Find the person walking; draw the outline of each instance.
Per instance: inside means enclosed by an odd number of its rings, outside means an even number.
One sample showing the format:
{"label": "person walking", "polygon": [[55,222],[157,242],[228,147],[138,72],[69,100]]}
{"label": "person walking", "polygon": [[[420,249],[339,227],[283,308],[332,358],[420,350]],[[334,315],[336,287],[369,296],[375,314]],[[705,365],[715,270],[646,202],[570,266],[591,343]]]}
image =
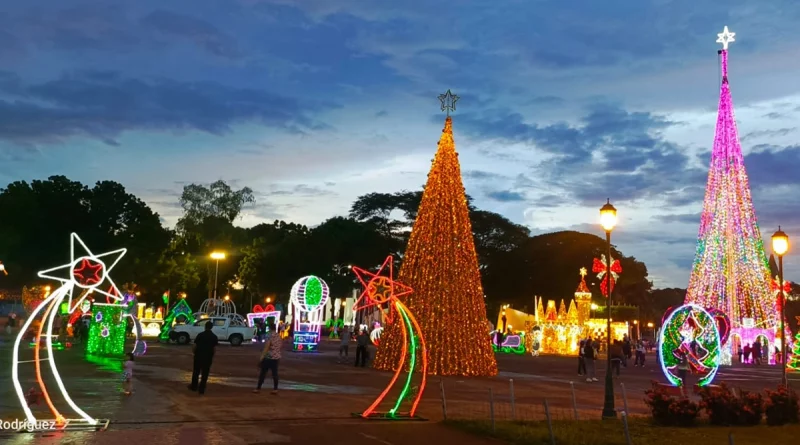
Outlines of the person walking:
{"label": "person walking", "polygon": [[586,341],[584,347],[584,358],[586,369],[586,382],[597,382],[595,366],[595,361],[597,352],[594,347],[593,342],[590,336]]}
{"label": "person walking", "polygon": [[581,376],[586,375],[586,365],[584,355],[584,349],[586,341],[581,339],[579,343],[578,353],[578,357],[579,361],[578,366],[578,375]]}
{"label": "person walking", "polygon": [[688,383],[687,379],[689,368],[689,363],[687,355],[682,349],[679,353],[679,362],[677,366],[678,376],[681,381],[681,390],[683,395],[685,396],[689,393],[685,390]]}
{"label": "person walking", "polygon": [[369,336],[366,331],[367,330],[362,328],[359,333],[356,340],[357,342],[357,346],[355,362],[355,366],[359,366],[359,362],[361,367],[365,367],[368,356],[367,348],[369,343]]}
{"label": "person walking", "polygon": [[743,363],[743,349],[740,343],[737,348],[737,352],[738,358],[740,364]]}
{"label": "person walking", "polygon": [[611,357],[612,372],[615,372],[618,377],[620,374],[620,370],[621,364],[623,364],[625,359],[625,355],[624,344],[619,341],[620,340],[615,340],[611,347],[609,349],[609,353]]}
{"label": "person walking", "polygon": [[351,338],[350,326],[343,326],[340,338],[339,359],[340,364],[343,356],[345,360],[348,358],[349,349],[349,345]]}
{"label": "person walking", "polygon": [[634,366],[639,366],[644,367],[645,360],[646,356],[646,349],[643,342],[641,340],[637,343],[635,355],[636,354]]}
{"label": "person walking", "polygon": [[135,357],[133,353],[127,353],[127,359],[123,365],[124,369],[123,376],[123,391],[125,395],[131,395],[133,392],[133,380],[132,382]]}
{"label": "person walking", "polygon": [[205,330],[196,336],[193,346],[194,357],[192,379],[189,388],[192,391],[197,391],[200,396],[204,394],[215,350],[218,343],[218,338],[212,331],[213,323],[209,321],[204,325]]}
{"label": "person walking", "polygon": [[252,392],[259,393],[265,379],[267,372],[271,370],[273,381],[273,387],[272,394],[278,394],[278,386],[279,382],[278,369],[279,362],[281,358],[282,340],[280,333],[277,332],[274,323],[270,322],[267,326],[267,332],[265,338],[266,344],[260,357],[259,366],[260,370],[258,379],[257,388]]}

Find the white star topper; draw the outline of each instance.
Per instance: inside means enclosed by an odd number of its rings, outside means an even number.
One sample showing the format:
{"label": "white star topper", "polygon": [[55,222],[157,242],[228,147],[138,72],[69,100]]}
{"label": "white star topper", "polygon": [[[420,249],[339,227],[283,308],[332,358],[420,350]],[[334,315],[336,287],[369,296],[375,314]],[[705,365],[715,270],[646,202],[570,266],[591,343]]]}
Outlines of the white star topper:
{"label": "white star topper", "polygon": [[722,43],[723,47],[723,50],[727,50],[729,43],[735,41],[735,33],[729,32],[728,26],[725,26],[723,32],[718,34],[718,38],[716,42],[718,43]]}
{"label": "white star topper", "polygon": [[[68,287],[68,309],[71,314],[91,292],[97,292],[112,298],[118,301],[122,301],[121,294],[109,274],[126,253],[126,249],[119,249],[97,255],[93,254],[77,234],[72,233],[70,239],[71,263],[39,272],[39,277],[53,279],[63,283],[62,287]],[[78,287],[83,294],[73,305],[73,291],[74,286]],[[49,274],[64,269],[68,269],[68,278]],[[87,255],[76,256],[76,240]],[[111,288],[111,292],[107,292],[98,288],[107,280]],[[108,265],[101,259],[105,257],[111,257],[112,262]]]}

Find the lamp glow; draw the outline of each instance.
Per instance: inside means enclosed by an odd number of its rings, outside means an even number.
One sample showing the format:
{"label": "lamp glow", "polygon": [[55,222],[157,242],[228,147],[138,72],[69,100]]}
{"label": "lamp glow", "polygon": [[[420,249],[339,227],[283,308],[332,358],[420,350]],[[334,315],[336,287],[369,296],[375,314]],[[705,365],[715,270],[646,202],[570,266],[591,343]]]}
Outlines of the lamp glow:
{"label": "lamp glow", "polygon": [[600,223],[603,228],[606,232],[611,232],[614,228],[617,222],[617,212],[615,207],[610,204],[610,198],[606,204],[601,207],[600,212]]}
{"label": "lamp glow", "polygon": [[782,256],[788,251],[789,247],[789,242],[788,235],[780,229],[779,225],[778,231],[773,234],[771,239],[773,252],[778,256]]}
{"label": "lamp glow", "polygon": [[210,258],[219,261],[219,260],[223,260],[226,258],[226,254],[223,252],[219,251],[215,251],[210,254]]}

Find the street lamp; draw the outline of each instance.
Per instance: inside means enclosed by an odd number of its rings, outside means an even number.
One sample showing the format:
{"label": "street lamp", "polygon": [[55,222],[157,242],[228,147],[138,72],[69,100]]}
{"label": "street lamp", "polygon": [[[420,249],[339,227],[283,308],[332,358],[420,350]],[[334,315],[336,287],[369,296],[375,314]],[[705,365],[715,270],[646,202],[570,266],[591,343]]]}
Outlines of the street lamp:
{"label": "street lamp", "polygon": [[266,302],[267,304],[271,303],[271,297],[266,297]]}
{"label": "street lamp", "polygon": [[617,212],[615,207],[610,204],[610,199],[608,199],[606,204],[601,207],[600,212],[600,224],[606,233],[607,249],[606,263],[607,301],[607,367],[605,379],[605,385],[604,404],[602,414],[602,418],[616,418],[613,382],[610,350],[611,346],[611,314],[612,292],[611,261],[611,233],[615,226],[617,221]]}
{"label": "street lamp", "polygon": [[214,286],[214,299],[217,300],[217,287],[218,277],[219,261],[226,258],[225,252],[215,251],[210,254],[210,258],[216,261],[216,268]]}
{"label": "street lamp", "polygon": [[229,295],[225,295],[224,299],[225,301],[229,301],[230,300],[230,296]]}
{"label": "street lamp", "polygon": [[783,257],[789,249],[789,242],[788,235],[781,230],[779,225],[778,230],[773,234],[771,239],[773,252],[778,256],[778,261],[779,271],[778,275],[779,281],[779,290],[780,294],[779,298],[781,323],[780,325],[781,339],[781,354],[782,376],[782,384],[787,387],[786,361],[785,321],[785,293],[783,287]]}
{"label": "street lamp", "polygon": [[3,272],[4,275],[8,275],[8,273],[3,263],[0,260],[0,272]]}

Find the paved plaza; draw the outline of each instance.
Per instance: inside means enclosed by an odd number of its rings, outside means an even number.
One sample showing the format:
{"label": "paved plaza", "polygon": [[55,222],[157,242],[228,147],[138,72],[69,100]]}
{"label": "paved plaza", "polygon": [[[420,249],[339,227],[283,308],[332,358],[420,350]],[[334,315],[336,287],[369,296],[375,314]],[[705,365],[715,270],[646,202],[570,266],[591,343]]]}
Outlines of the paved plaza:
{"label": "paved plaza", "polygon": [[[487,442],[452,430],[439,423],[447,412],[448,418],[488,419],[491,412],[490,399],[494,401],[493,410],[497,419],[543,420],[543,401],[547,399],[552,417],[564,419],[599,417],[603,398],[603,369],[598,372],[599,383],[586,383],[577,376],[577,358],[549,356],[536,357],[498,354],[500,374],[492,378],[432,377],[418,412],[428,422],[365,421],[351,415],[366,408],[388,381],[390,373],[352,366],[352,355],[346,363],[339,363],[337,342],[324,342],[318,354],[285,353],[280,365],[281,389],[279,396],[265,392],[254,394],[259,348],[254,345],[240,347],[220,346],[212,368],[207,392],[203,397],[188,390],[192,360],[191,347],[152,343],[145,356],[137,359],[135,374],[135,395],[127,397],[120,392],[121,361],[104,359],[85,360],[79,347],[58,352],[56,357],[67,388],[78,405],[91,415],[112,420],[108,431],[99,433],[60,433],[42,436],[3,432],[2,442],[11,444],[44,443],[102,444],[119,442],[122,438],[140,441],[158,437],[159,444],[209,443],[250,444],[285,443],[328,443],[336,437],[353,444],[398,444],[421,440],[446,440],[466,444]],[[623,385],[628,411],[633,415],[644,414],[643,393],[652,380],[664,381],[654,355],[650,354],[644,368],[625,367],[620,377],[615,379],[617,409],[624,410]],[[775,386],[781,377],[778,367],[739,365],[721,370],[718,381],[724,381],[737,388],[756,390]],[[0,393],[0,419],[7,420],[24,417],[10,383],[9,365],[0,368],[0,381],[6,382]],[[32,365],[22,370],[24,390],[35,384]],[[4,363],[10,364],[10,338],[4,338],[0,348]],[[34,409],[44,417],[47,411],[40,406]]]}

